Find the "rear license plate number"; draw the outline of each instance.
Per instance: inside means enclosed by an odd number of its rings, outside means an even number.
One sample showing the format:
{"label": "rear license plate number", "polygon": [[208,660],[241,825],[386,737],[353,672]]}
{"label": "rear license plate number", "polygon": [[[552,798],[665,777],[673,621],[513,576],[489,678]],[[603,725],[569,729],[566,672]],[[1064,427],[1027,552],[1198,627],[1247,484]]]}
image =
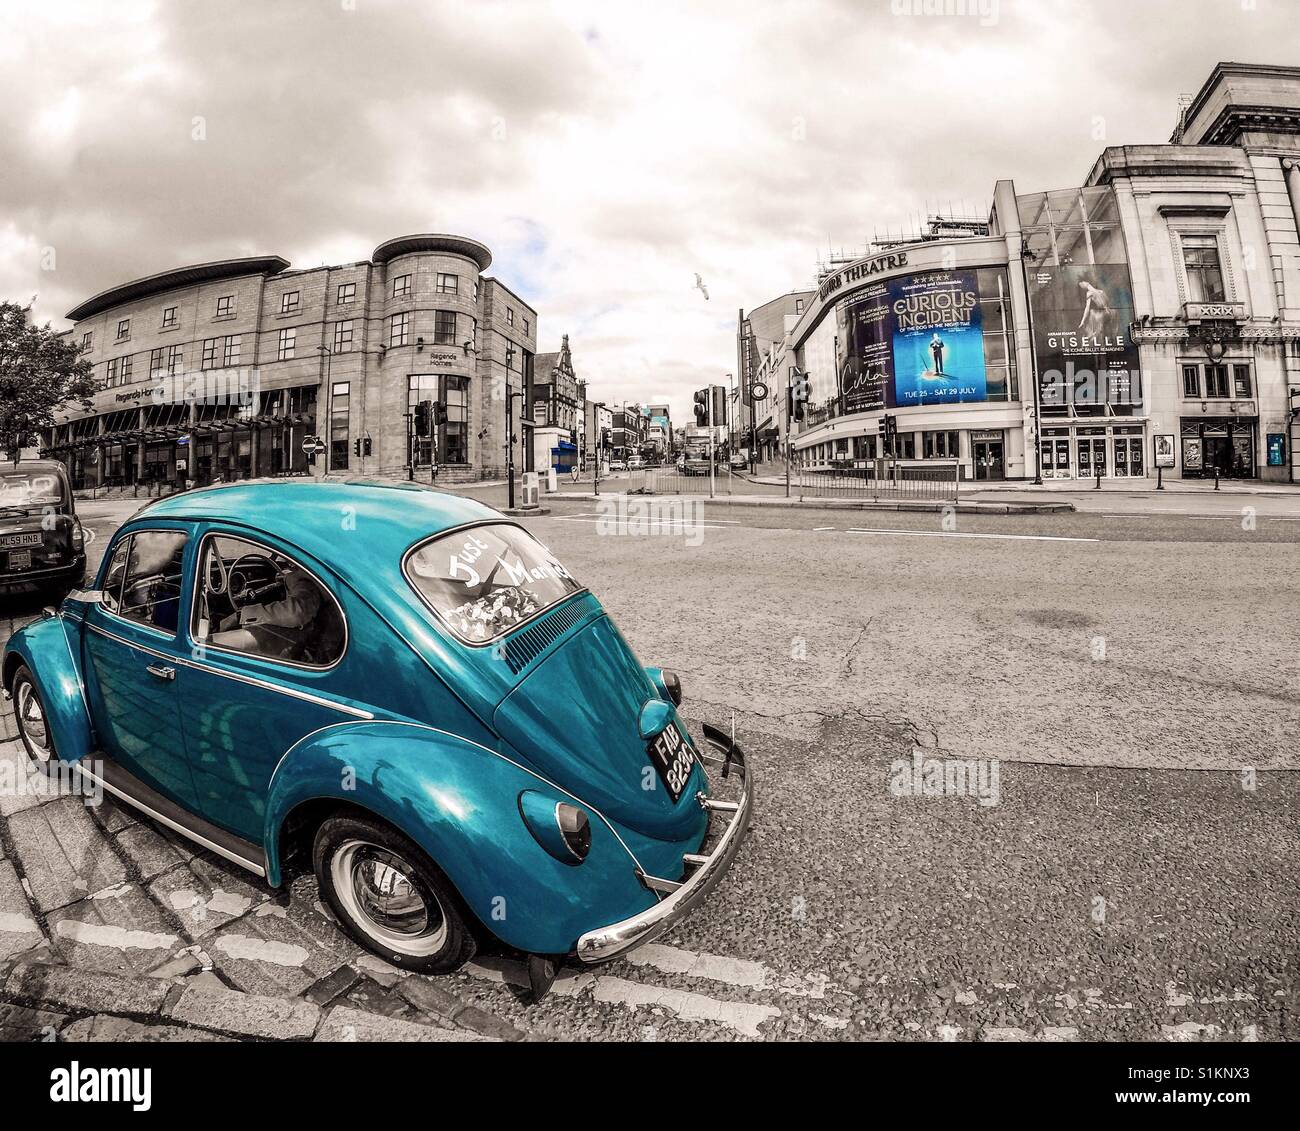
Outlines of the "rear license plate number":
{"label": "rear license plate number", "polygon": [[668,726],[647,745],[649,755],[674,804],[679,800],[693,768],[694,758],[691,747],[675,724],[669,721]]}

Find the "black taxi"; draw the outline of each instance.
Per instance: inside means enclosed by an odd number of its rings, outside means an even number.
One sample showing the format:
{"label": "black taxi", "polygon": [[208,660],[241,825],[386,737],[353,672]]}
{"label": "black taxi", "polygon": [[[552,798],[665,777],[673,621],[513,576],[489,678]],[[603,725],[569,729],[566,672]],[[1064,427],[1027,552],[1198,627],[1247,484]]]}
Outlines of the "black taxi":
{"label": "black taxi", "polygon": [[86,571],[85,535],[76,512],[71,486],[64,465],[53,460],[30,460],[0,464],[0,591],[28,583],[53,593],[63,593],[83,585]]}

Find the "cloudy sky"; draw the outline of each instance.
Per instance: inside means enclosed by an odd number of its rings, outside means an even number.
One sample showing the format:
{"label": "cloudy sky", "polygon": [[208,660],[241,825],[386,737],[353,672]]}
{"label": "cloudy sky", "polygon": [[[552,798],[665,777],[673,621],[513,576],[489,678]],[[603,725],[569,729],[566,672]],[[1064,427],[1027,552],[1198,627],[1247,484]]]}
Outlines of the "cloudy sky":
{"label": "cloudy sky", "polygon": [[601,400],[669,398],[680,421],[694,389],[733,370],[735,311],[812,282],[818,255],[863,244],[936,208],[985,212],[996,177],[1012,177],[1022,192],[1079,184],[1103,145],[1167,141],[1181,94],[1196,92],[1217,59],[1294,63],[1295,0],[1105,0],[809,0],[739,3],[381,0],[0,1],[0,297],[36,302],[37,316],[61,325],[75,302],[112,284],[186,263],[272,251],[299,267],[364,259],[381,240],[412,231],[451,231],[479,238],[494,250],[494,272],[539,308],[542,351],[569,333],[577,367]]}

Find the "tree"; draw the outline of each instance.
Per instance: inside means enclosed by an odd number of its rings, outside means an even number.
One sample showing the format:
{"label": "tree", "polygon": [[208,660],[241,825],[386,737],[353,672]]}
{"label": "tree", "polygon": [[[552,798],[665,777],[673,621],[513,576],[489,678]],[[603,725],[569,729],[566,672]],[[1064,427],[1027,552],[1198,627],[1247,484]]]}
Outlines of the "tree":
{"label": "tree", "polygon": [[91,364],[83,355],[82,347],[48,326],[35,326],[30,319],[30,308],[0,300],[0,447],[7,447],[14,463],[18,462],[22,448],[38,430],[54,427],[56,412],[77,401],[87,413],[92,410],[91,397],[98,387],[93,377]]}

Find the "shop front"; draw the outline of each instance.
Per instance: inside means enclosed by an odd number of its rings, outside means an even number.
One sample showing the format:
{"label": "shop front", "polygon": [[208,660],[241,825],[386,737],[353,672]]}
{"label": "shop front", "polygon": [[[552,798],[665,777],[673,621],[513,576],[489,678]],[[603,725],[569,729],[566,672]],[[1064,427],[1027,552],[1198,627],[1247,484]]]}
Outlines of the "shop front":
{"label": "shop front", "polygon": [[1140,424],[1079,424],[1070,426],[1044,427],[1041,442],[1042,475],[1046,479],[1140,478],[1146,476],[1144,426]]}
{"label": "shop front", "polygon": [[1258,419],[1254,417],[1184,417],[1180,419],[1182,472],[1184,478],[1230,478],[1247,479],[1256,477],[1255,450]]}

